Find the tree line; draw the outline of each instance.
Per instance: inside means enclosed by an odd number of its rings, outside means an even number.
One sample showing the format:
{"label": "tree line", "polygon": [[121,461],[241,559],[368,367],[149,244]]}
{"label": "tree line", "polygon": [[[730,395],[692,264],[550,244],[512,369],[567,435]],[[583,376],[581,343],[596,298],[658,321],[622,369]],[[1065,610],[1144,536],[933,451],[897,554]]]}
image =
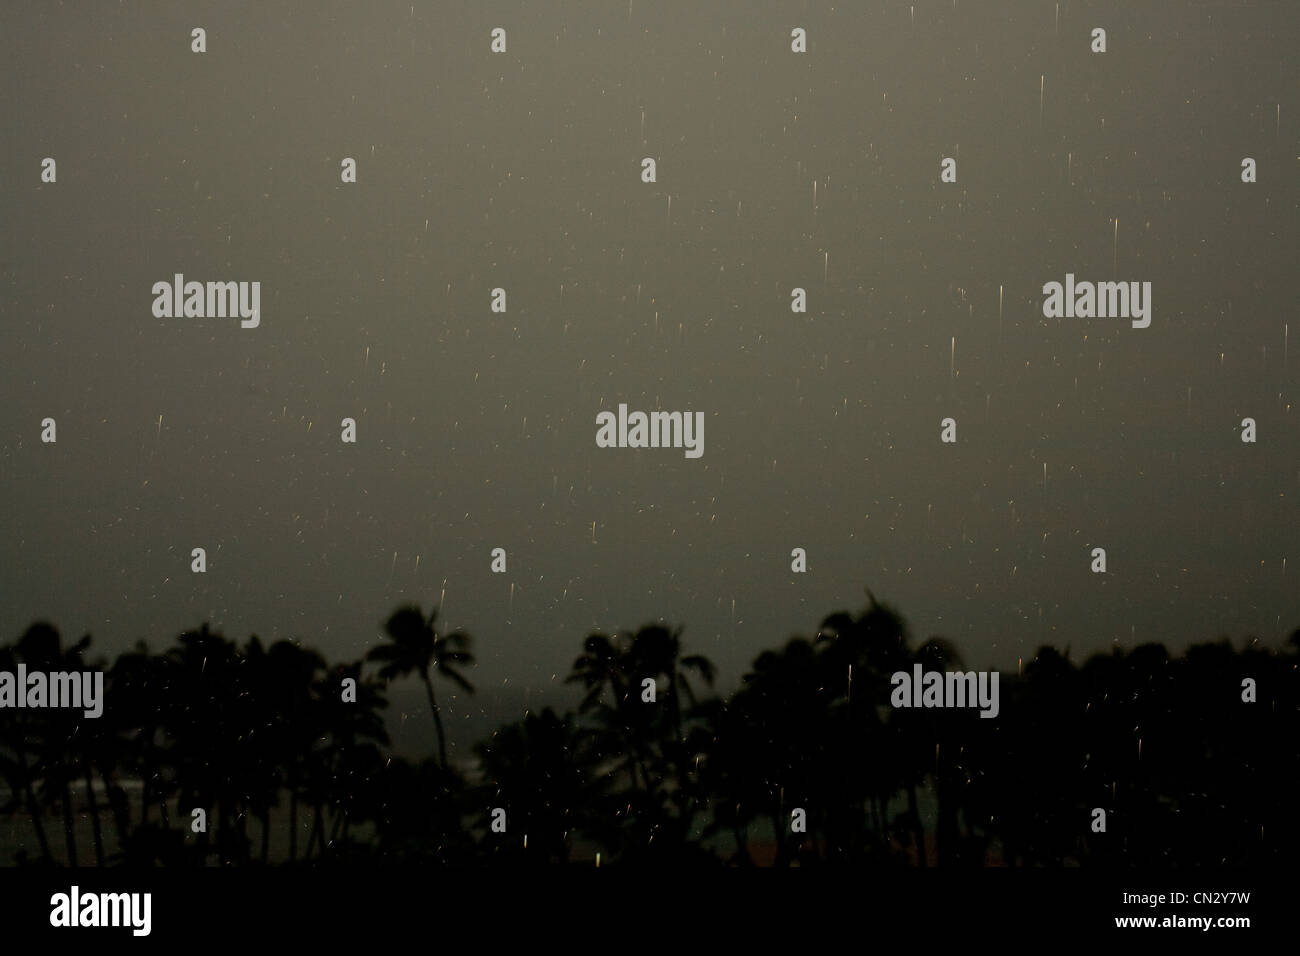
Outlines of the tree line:
{"label": "tree line", "polygon": [[[549,707],[506,724],[475,746],[473,765],[450,762],[439,697],[447,685],[472,695],[473,640],[466,632],[440,630],[437,612],[404,605],[387,618],[382,639],[359,660],[335,663],[300,642],[232,641],[202,625],[157,654],[141,643],[109,662],[93,657],[89,635],[69,645],[50,624],[37,623],[0,651],[0,671],[105,671],[106,704],[99,720],[75,710],[29,708],[0,710],[0,774],[10,794],[0,814],[31,828],[12,862],[27,865],[327,865],[332,863],[798,865],[833,863],[874,866],[1221,866],[1289,863],[1298,843],[1295,807],[1300,806],[1300,629],[1278,650],[1251,641],[1236,650],[1227,639],[1194,645],[1175,658],[1159,643],[1109,651],[1079,664],[1049,645],[1001,679],[1000,714],[989,721],[972,709],[893,709],[890,676],[901,670],[967,670],[958,648],[938,636],[915,645],[899,612],[868,595],[865,609],[828,615],[816,632],[759,654],[732,693],[717,694],[713,662],[684,648],[681,630],[658,625],[586,638],[567,678],[581,694],[577,705],[561,713]],[[393,754],[384,716],[388,684],[417,679],[424,690],[438,751],[416,761]],[[78,846],[78,818],[90,822],[90,846]],[[194,808],[205,811],[204,833],[192,827]],[[271,855],[275,827],[288,846]],[[655,682],[655,701],[645,701],[645,680]]]}

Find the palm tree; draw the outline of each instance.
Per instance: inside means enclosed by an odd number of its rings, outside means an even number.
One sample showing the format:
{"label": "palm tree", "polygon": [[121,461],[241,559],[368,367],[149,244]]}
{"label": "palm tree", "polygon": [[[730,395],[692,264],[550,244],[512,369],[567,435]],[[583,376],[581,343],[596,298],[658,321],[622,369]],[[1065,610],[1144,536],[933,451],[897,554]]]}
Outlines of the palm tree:
{"label": "palm tree", "polygon": [[152,800],[153,780],[162,780],[161,768],[167,758],[166,750],[160,742],[171,711],[184,703],[184,697],[173,692],[174,677],[166,657],[151,654],[146,643],[140,640],[133,649],[118,655],[108,675],[112,705],[101,720],[109,719],[111,731],[103,739],[104,746],[97,755],[97,764],[104,780],[121,850],[127,854],[131,828],[128,797],[117,772],[138,777],[142,784],[140,826],[146,825]]}
{"label": "palm tree", "polygon": [[[53,859],[36,790],[36,783],[44,776],[43,761],[39,722],[44,712],[22,709],[0,721],[0,772],[12,793],[10,806],[0,808],[8,813],[24,803],[31,819],[42,861],[52,865]],[[0,669],[12,673],[21,658],[10,645],[0,649]],[[24,693],[26,689],[20,688],[18,693]]]}
{"label": "palm tree", "polygon": [[[595,632],[584,641],[583,652],[574,662],[565,683],[580,683],[587,689],[578,709],[579,715],[595,717],[596,727],[582,727],[582,737],[598,751],[614,753],[622,748],[624,758],[613,768],[615,772],[624,770],[629,774],[633,790],[640,789],[648,795],[653,789],[650,772],[652,757],[648,750],[649,730],[644,726],[654,713],[638,706],[633,700],[639,669],[633,662],[629,635],[621,633],[611,636]],[[605,702],[605,690],[609,691],[610,703]]]}
{"label": "palm tree", "polygon": [[620,659],[622,651],[608,635],[598,633],[590,636],[585,640],[583,653],[575,660],[571,673],[565,682],[581,682],[587,690],[579,709],[583,711],[590,710],[600,699],[608,685],[615,702],[627,697],[628,689]]}
{"label": "palm tree", "polygon": [[[909,767],[916,779],[923,779],[928,770],[931,777],[938,810],[935,838],[938,864],[942,866],[960,861],[964,842],[960,832],[959,815],[966,774],[960,755],[969,737],[968,730],[975,715],[969,710],[959,711],[942,708],[934,711],[899,712],[895,717],[905,735],[904,745]],[[952,642],[935,635],[916,649],[915,660],[926,671],[961,671],[966,668],[961,655]],[[924,833],[918,830],[918,838],[924,841]],[[924,860],[923,845],[919,852]],[[909,801],[914,792],[909,790]]]}
{"label": "palm tree", "polygon": [[[258,778],[255,710],[253,674],[238,646],[203,624],[199,630],[183,633],[166,653],[174,695],[185,704],[172,708],[165,728],[172,742],[169,753],[179,812],[195,807],[208,807],[216,819],[216,847],[221,865],[247,861],[249,852],[244,823],[250,802],[249,794],[264,787]],[[171,828],[165,812],[165,797],[171,786],[160,777],[157,794],[164,811],[163,830]]]}
{"label": "palm tree", "polygon": [[477,746],[486,780],[482,792],[490,805],[508,806],[512,830],[527,835],[526,849],[522,843],[494,841],[501,856],[555,863],[568,862],[572,832],[583,818],[578,809],[587,803],[591,792],[576,753],[578,749],[574,726],[569,716],[559,717],[548,707],[539,714],[526,714],[523,719],[499,728],[490,739]]}
{"label": "palm tree", "polygon": [[[707,657],[681,655],[680,633],[658,625],[648,625],[635,632],[589,635],[565,682],[582,684],[586,692],[579,707],[578,741],[601,773],[602,785],[614,785],[609,810],[621,820],[617,831],[603,834],[627,854],[690,852],[689,835],[694,817],[703,800],[691,755],[705,738],[692,739],[685,722],[696,712],[697,698],[686,672],[693,671],[711,685],[715,670]],[[653,680],[661,687],[667,679],[665,707],[644,705],[640,691],[643,681]],[[626,778],[631,786],[620,790],[617,784]]]}
{"label": "palm tree", "polygon": [[[870,589],[865,589],[869,605],[855,616],[843,611],[830,615],[822,622],[816,641],[822,647],[821,664],[827,684],[839,688],[851,685],[851,701],[883,701],[889,699],[892,673],[910,669],[913,659],[908,626],[900,613],[888,603],[878,601]],[[905,711],[891,713],[883,734],[878,734],[882,768],[888,768],[889,776],[871,787],[877,792],[866,797],[874,804],[874,814],[882,839],[892,828],[887,818],[889,798],[900,789],[905,792],[908,808],[903,817],[922,866],[926,865],[923,828],[915,791],[923,776],[908,760],[915,721]],[[868,726],[879,723],[863,711],[862,716]]]}
{"label": "palm tree", "polygon": [[[312,761],[324,771],[324,794],[335,813],[328,846],[346,845],[349,826],[374,812],[375,778],[384,768],[385,760],[378,745],[390,743],[381,711],[389,705],[380,683],[362,676],[362,660],[334,665],[317,683],[314,725],[326,747],[311,755]],[[356,702],[343,703],[339,689],[344,679],[353,679],[356,684]]]}
{"label": "palm tree", "polygon": [[748,805],[748,815],[769,819],[775,848],[775,866],[787,866],[798,854],[804,839],[791,840],[789,830],[789,814],[792,807],[826,807],[823,767],[829,718],[828,711],[834,692],[828,689],[814,643],[796,636],[778,651],[766,650],[757,657],[727,707],[732,712],[730,740],[723,738],[720,755],[725,763],[740,764],[729,771],[736,776],[730,787],[745,785],[749,792],[727,793],[727,799]]}
{"label": "palm tree", "polygon": [[[681,628],[671,631],[660,625],[649,625],[641,628],[631,640],[629,653],[634,675],[642,679],[663,676],[668,682],[667,722],[659,721],[657,729],[653,724],[645,729],[655,734],[660,766],[660,778],[667,786],[667,797],[675,811],[664,816],[657,838],[661,847],[671,840],[675,845],[684,846],[688,841],[697,807],[704,803],[692,757],[692,742],[702,747],[703,736],[689,742],[684,723],[698,711],[699,702],[687,674],[693,671],[708,685],[712,686],[716,671],[712,661],[701,655],[681,656]],[[688,706],[682,707],[683,696]]]}
{"label": "palm tree", "polygon": [[438,740],[440,768],[447,769],[446,738],[439,707],[434,694],[431,672],[435,667],[441,675],[471,694],[475,690],[460,670],[475,663],[469,648],[472,639],[468,634],[458,631],[443,635],[438,634],[435,625],[438,610],[433,608],[426,619],[418,606],[410,605],[398,609],[386,622],[385,631],[391,642],[371,649],[366,660],[383,663],[378,675],[386,680],[413,674],[419,675],[425,687]]}
{"label": "palm tree", "polygon": [[[68,779],[79,777],[84,780],[96,865],[101,867],[105,865],[104,844],[98,804],[94,789],[94,774],[93,759],[102,752],[111,753],[113,748],[107,745],[106,739],[111,733],[111,726],[103,723],[101,718],[84,720],[80,714],[73,710],[67,715],[73,726],[68,743],[69,752],[66,773]],[[104,661],[87,659],[86,652],[92,642],[89,634],[65,651],[61,669],[75,674],[82,671],[103,672],[107,669]]]}
{"label": "palm tree", "polygon": [[715,665],[703,655],[681,655],[681,628],[671,631],[659,625],[649,625],[640,629],[632,640],[630,653],[639,677],[666,676],[669,686],[669,713],[673,732],[677,742],[683,741],[683,715],[680,699],[683,695],[691,707],[697,706],[697,699],[687,674],[693,670],[708,686],[712,686],[716,673]]}
{"label": "palm tree", "polygon": [[270,653],[273,669],[282,675],[285,682],[283,689],[287,720],[279,735],[279,743],[292,749],[292,755],[284,754],[285,782],[289,795],[289,863],[296,862],[299,832],[298,823],[300,802],[313,766],[320,759],[314,745],[322,735],[321,719],[322,698],[312,691],[320,673],[326,670],[325,659],[314,651],[282,640],[271,647]]}
{"label": "palm tree", "polygon": [[[81,773],[80,761],[74,755],[79,743],[75,739],[84,719],[79,712],[63,709],[51,709],[43,712],[39,720],[41,749],[44,755],[44,794],[52,804],[56,795],[62,811],[69,866],[78,867],[78,858],[71,785]],[[82,670],[82,656],[92,641],[88,634],[71,647],[63,648],[59,632],[49,624],[39,622],[30,626],[14,647],[18,655],[32,670],[51,672],[69,670],[75,672]]]}

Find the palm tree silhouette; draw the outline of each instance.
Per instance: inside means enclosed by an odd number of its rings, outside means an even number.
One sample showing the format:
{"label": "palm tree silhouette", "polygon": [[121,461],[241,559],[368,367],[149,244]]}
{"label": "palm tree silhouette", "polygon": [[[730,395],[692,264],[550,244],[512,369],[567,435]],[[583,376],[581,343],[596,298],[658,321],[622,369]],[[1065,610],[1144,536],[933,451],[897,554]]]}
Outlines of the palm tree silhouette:
{"label": "palm tree silhouette", "polygon": [[[154,655],[143,643],[119,655],[107,673],[104,716],[89,721],[75,708],[16,708],[0,718],[0,777],[9,788],[0,811],[35,831],[16,861],[51,866],[84,864],[89,835],[98,865],[271,863],[276,807],[289,791],[289,860],[334,865],[368,861],[450,864],[568,860],[575,847],[588,862],[596,845],[607,862],[735,863],[913,865],[1176,866],[1285,864],[1300,843],[1300,631],[1275,650],[1255,640],[1238,651],[1227,639],[1191,646],[1178,658],[1156,643],[1098,654],[1077,667],[1065,652],[1044,646],[1001,680],[999,719],[983,720],[976,708],[890,708],[891,671],[966,669],[957,648],[937,637],[912,650],[903,618],[873,598],[865,611],[827,616],[817,634],[759,654],[731,695],[696,700],[695,674],[712,684],[711,662],[682,654],[680,631],[656,625],[586,639],[567,679],[585,688],[577,714],[527,713],[476,748],[479,766],[462,774],[447,766],[446,742],[432,680],[435,667],[467,691],[468,636],[440,634],[418,607],[401,607],[387,621],[388,640],[360,661],[333,663],[296,642],[234,644],[203,625]],[[411,763],[391,753],[383,717],[383,680],[416,673],[425,684],[442,758]],[[103,667],[89,658],[89,638],[65,645],[54,627],[40,621],[0,652],[0,671],[76,671]],[[94,776],[105,785],[122,852],[107,852]],[[508,808],[511,838],[484,835],[485,807]],[[185,818],[192,807],[208,807],[215,833],[193,838]],[[132,821],[123,776],[143,782],[139,816]],[[299,853],[299,804],[316,810],[304,853]],[[47,826],[60,815],[67,853],[51,847]],[[807,810],[807,833],[791,833],[790,813],[796,806]],[[1095,807],[1107,809],[1107,833],[1088,826]],[[927,793],[938,797],[935,819],[921,820]],[[641,686],[649,678],[658,686],[658,701],[643,701]],[[381,675],[362,678],[365,659],[381,664]],[[340,694],[343,678],[356,679],[356,698]],[[260,819],[260,854],[248,836]]]}
{"label": "palm tree silhouette", "polygon": [[[335,666],[330,674],[321,678],[317,688],[315,724],[325,743],[324,749],[310,755],[316,764],[324,767],[324,793],[335,813],[328,844],[332,849],[346,843],[350,826],[373,811],[373,780],[383,769],[385,762],[378,745],[388,745],[389,739],[381,711],[389,705],[379,682],[362,677],[362,660]],[[356,681],[356,702],[342,702],[340,688],[344,678]]]}
{"label": "palm tree silhouette", "polygon": [[253,676],[258,685],[257,698],[261,703],[257,733],[260,737],[259,757],[272,766],[273,775],[266,782],[276,791],[274,800],[264,800],[258,808],[263,820],[262,858],[265,863],[269,856],[268,838],[270,808],[278,799],[279,787],[286,788],[289,798],[289,862],[297,858],[298,812],[309,764],[317,755],[312,752],[320,735],[316,682],[327,667],[324,658],[318,653],[291,641],[281,639],[267,648],[264,659],[257,657],[259,646],[251,641],[246,653],[257,668]]}
{"label": "palm tree silhouette", "polygon": [[681,656],[681,627],[671,631],[659,625],[650,625],[640,629],[632,639],[628,650],[634,674],[643,678],[663,676],[667,679],[669,694],[668,705],[670,722],[676,741],[684,740],[682,697],[693,708],[698,702],[688,676],[688,672],[694,672],[711,688],[717,671],[709,659],[701,655]]}
{"label": "palm tree silhouette", "polygon": [[117,771],[137,777],[142,781],[141,825],[147,823],[153,781],[161,778],[161,767],[168,757],[159,739],[176,697],[170,692],[171,678],[168,658],[152,654],[142,640],[133,649],[118,656],[107,676],[107,693],[112,701],[101,720],[109,720],[109,726],[96,760],[105,783],[122,853],[129,855],[131,828],[129,799]]}
{"label": "palm tree silhouette", "polygon": [[[618,855],[679,853],[686,850],[695,815],[706,802],[690,756],[706,737],[688,734],[687,721],[696,709],[696,694],[686,673],[694,672],[710,685],[715,674],[711,661],[699,655],[681,656],[680,630],[672,631],[659,625],[647,625],[634,633],[592,634],[584,641],[583,652],[575,661],[565,682],[582,684],[586,691],[579,707],[578,741],[609,789],[605,818],[618,821],[617,831],[597,825]],[[666,682],[668,696],[663,705],[643,702],[641,686],[650,679],[660,688]],[[625,778],[631,786],[620,792],[619,783]]]}
{"label": "palm tree silhouette", "polygon": [[[25,804],[34,831],[42,863],[54,864],[48,837],[45,829],[42,803],[35,786],[45,775],[41,725],[44,712],[22,708],[0,722],[0,745],[9,753],[0,753],[0,770],[12,794],[10,804],[3,809],[12,813],[18,805]],[[25,658],[16,648],[7,647],[0,649],[0,669],[14,673],[18,662]],[[25,688],[19,688],[18,693],[25,693]]]}
{"label": "palm tree silhouette", "polygon": [[386,622],[385,632],[392,642],[372,648],[365,659],[381,663],[379,676],[386,680],[417,673],[425,687],[438,740],[440,767],[447,768],[446,737],[438,703],[435,697],[431,674],[433,669],[468,693],[475,690],[460,670],[473,664],[474,658],[469,649],[471,639],[468,634],[458,631],[443,635],[438,634],[435,624],[438,611],[436,607],[425,617],[418,606],[408,605],[397,610]]}
{"label": "palm tree silhouette", "polygon": [[505,806],[512,831],[528,835],[527,849],[519,842],[507,841],[498,855],[547,862],[568,862],[572,833],[581,818],[580,810],[589,791],[583,770],[575,758],[574,728],[568,716],[561,717],[548,707],[539,714],[527,714],[522,720],[506,725],[477,747],[485,777],[484,795],[489,806]]}
{"label": "palm tree silhouette", "polygon": [[603,764],[608,776],[628,775],[633,793],[626,806],[640,805],[653,789],[650,767],[651,755],[648,751],[648,734],[641,725],[652,717],[654,712],[636,708],[633,702],[634,675],[629,666],[629,638],[624,634],[611,636],[596,632],[585,639],[582,653],[574,662],[565,683],[581,683],[586,690],[578,709],[579,716],[593,718],[594,724],[579,726],[579,738],[583,750],[591,755],[595,770]]}
{"label": "palm tree silhouette", "polygon": [[[975,716],[971,711],[941,708],[936,710],[904,711],[895,716],[911,731],[907,744],[909,761],[915,774],[921,777],[928,772],[932,778],[934,792],[938,802],[938,817],[936,831],[937,862],[942,866],[961,861],[964,842],[960,829],[959,819],[965,768],[961,758],[962,743],[967,739],[968,721]],[[964,662],[957,648],[948,640],[935,636],[920,646],[915,653],[915,660],[926,671],[964,671]]]}
{"label": "palm tree silhouette", "polygon": [[[36,733],[33,743],[39,748],[40,762],[44,770],[43,791],[46,800],[52,804],[57,800],[62,812],[68,863],[74,868],[79,865],[77,847],[72,785],[82,773],[82,764],[76,753],[80,743],[76,739],[80,725],[86,721],[81,712],[62,708],[43,709],[34,722]],[[64,648],[58,631],[49,624],[38,622],[27,629],[16,645],[17,656],[32,670],[48,672],[67,671],[78,672],[83,668],[82,655],[92,641],[88,634],[71,647]]]}
{"label": "palm tree silhouette", "polygon": [[[216,848],[220,864],[246,863],[251,858],[246,819],[266,800],[271,785],[265,777],[259,756],[261,748],[257,715],[265,704],[257,699],[255,673],[262,654],[256,637],[250,640],[250,650],[243,652],[236,644],[205,626],[181,635],[167,654],[172,681],[170,692],[173,702],[165,728],[172,741],[169,760],[174,774],[170,787],[159,788],[160,800],[174,786],[178,811],[187,815],[190,808],[207,808],[216,818]],[[163,815],[162,827],[169,828],[169,816]]]}

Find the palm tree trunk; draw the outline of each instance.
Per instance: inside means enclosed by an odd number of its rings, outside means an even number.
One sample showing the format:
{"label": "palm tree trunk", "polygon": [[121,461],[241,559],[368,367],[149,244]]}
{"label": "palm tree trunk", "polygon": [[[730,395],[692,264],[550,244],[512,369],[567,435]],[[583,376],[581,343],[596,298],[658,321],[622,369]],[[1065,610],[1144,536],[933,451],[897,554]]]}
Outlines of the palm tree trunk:
{"label": "palm tree trunk", "polygon": [[74,868],[79,867],[74,822],[71,801],[71,789],[66,779],[62,783],[62,804],[65,832],[65,836],[68,852],[69,867]]}
{"label": "palm tree trunk", "polygon": [[20,747],[15,748],[23,780],[23,791],[43,860],[48,863],[53,862],[49,844],[34,791],[33,783],[30,777],[25,757]]}
{"label": "palm tree trunk", "polygon": [[314,814],[311,834],[310,832],[305,856],[310,857],[312,851],[312,847],[319,837],[320,850],[323,856],[325,849],[325,843],[324,832],[322,824],[323,811],[323,807],[320,803],[316,803],[314,810]]}
{"label": "palm tree trunk", "polygon": [[928,867],[927,857],[925,845],[925,836],[918,809],[915,784],[908,784],[908,814],[912,825],[913,835],[917,849],[919,867]]}
{"label": "palm tree trunk", "polygon": [[732,829],[737,848],[733,861],[740,865],[753,866],[753,861],[748,848],[747,836],[744,825],[734,822]]}
{"label": "palm tree trunk", "polygon": [[[642,782],[642,789],[644,793],[649,794],[651,790],[651,785],[649,776],[646,766],[646,761],[643,760],[641,748],[637,743],[629,743],[629,747],[632,757],[634,768],[640,771]],[[636,789],[636,776],[634,772],[633,777],[633,788]]]}
{"label": "palm tree trunk", "polygon": [[250,862],[252,851],[247,836],[248,819],[249,815],[247,809],[238,801],[235,805],[236,809],[235,824],[232,830],[232,836],[236,842],[232,852],[232,858],[237,865],[246,865]]}
{"label": "palm tree trunk", "polygon": [[679,684],[683,682],[675,666],[669,675],[670,683],[670,712],[674,735],[674,741],[679,744],[682,740],[682,718],[679,695]]}
{"label": "palm tree trunk", "polygon": [[224,867],[230,865],[229,840],[229,818],[228,802],[224,795],[217,797],[217,844],[219,865]]}
{"label": "palm tree trunk", "polygon": [[426,670],[422,675],[437,735],[439,748],[439,762],[442,769],[447,769],[447,759],[445,733],[438,706],[435,699],[432,683],[429,675]]}
{"label": "palm tree trunk", "polygon": [[27,802],[39,846],[44,860],[49,863],[53,863],[51,851],[38,804],[35,796],[34,789],[29,782],[26,788]]}
{"label": "palm tree trunk", "polygon": [[[638,782],[637,769],[637,759],[633,754],[629,759],[626,765],[627,771],[631,779],[631,789],[634,791],[641,789]],[[629,746],[629,753],[631,752]]]}
{"label": "palm tree trunk", "polygon": [[[634,770],[639,770],[643,783],[642,790],[648,794],[651,790],[651,784],[647,767],[649,763],[640,740],[629,731],[630,722],[620,719],[624,727],[622,736],[631,761],[631,765],[634,769],[632,776],[633,789],[637,788],[636,774]],[[626,703],[627,697],[623,696],[622,703]],[[616,705],[619,701],[619,697],[615,696]]]}
{"label": "palm tree trunk", "polygon": [[296,861],[298,831],[297,821],[298,817],[298,793],[291,783],[290,792],[290,827],[289,860],[291,864]]}
{"label": "palm tree trunk", "polygon": [[938,780],[936,787],[938,803],[937,848],[938,862],[941,867],[960,862],[960,846],[961,842],[957,807],[952,786]]}
{"label": "palm tree trunk", "polygon": [[125,791],[119,784],[112,782],[102,766],[101,777],[105,783],[107,800],[113,816],[119,843],[119,847],[124,853],[127,845],[127,835],[130,827],[129,818],[129,803],[125,795]]}
{"label": "palm tree trunk", "polygon": [[92,825],[96,863],[97,867],[103,868],[104,864],[103,842],[97,803],[93,790],[93,773],[88,759],[83,756],[82,767],[84,773],[87,790],[87,797]]}

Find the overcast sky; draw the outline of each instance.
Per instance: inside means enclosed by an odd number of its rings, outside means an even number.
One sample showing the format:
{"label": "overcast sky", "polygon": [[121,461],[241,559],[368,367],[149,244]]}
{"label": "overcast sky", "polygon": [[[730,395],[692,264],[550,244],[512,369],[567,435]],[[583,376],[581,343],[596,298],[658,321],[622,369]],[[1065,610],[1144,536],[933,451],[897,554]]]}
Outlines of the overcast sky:
{"label": "overcast sky", "polygon": [[[1275,645],[1300,622],[1300,449],[1296,323],[1298,8],[1284,3],[1075,3],[1047,3],[404,2],[12,4],[0,35],[0,223],[0,532],[0,634],[11,640],[38,617],[112,655],[142,637],[157,648],[206,619],[235,639],[299,637],[336,659],[360,657],[398,603],[435,604],[476,638],[479,716],[502,716],[505,701],[548,699],[589,633],[667,620],[733,684],[756,654],[875,594],[900,608],[917,636],[954,639],[972,666],[1009,668],[1047,642],[1081,658],[1109,645],[1255,636]],[[705,413],[704,454],[596,447],[596,413],[629,408]],[[1152,320],[1043,318],[1042,285],[1065,277],[1152,282]],[[261,282],[261,326],[221,318],[154,318],[151,287],[181,272],[188,280]],[[207,548],[208,573],[190,573],[191,548]],[[1090,573],[1091,548],[1106,548],[1107,574]],[[342,158],[357,159],[357,184],[339,182]],[[508,573],[490,573],[492,548],[507,549]],[[358,421],[356,445],[339,441],[343,417]],[[957,444],[940,443],[942,418],[957,420]],[[943,158],[957,159],[957,183],[939,183]],[[207,29],[207,53],[191,53],[191,28]],[[807,289],[808,313],[791,313],[792,288]],[[1241,183],[1242,158],[1258,161],[1258,183]],[[57,445],[39,440],[44,417],[57,419]],[[807,549],[808,573],[791,573],[793,547]],[[1239,440],[1244,416],[1259,423],[1255,445]],[[40,182],[42,158],[57,160],[57,183]],[[791,52],[793,28],[807,29],[808,53]],[[506,29],[507,52],[491,53],[491,28]],[[1096,26],[1107,29],[1107,53],[1089,52]],[[657,183],[641,182],[642,158],[657,160]],[[507,290],[507,313],[489,310],[494,287]]]}

